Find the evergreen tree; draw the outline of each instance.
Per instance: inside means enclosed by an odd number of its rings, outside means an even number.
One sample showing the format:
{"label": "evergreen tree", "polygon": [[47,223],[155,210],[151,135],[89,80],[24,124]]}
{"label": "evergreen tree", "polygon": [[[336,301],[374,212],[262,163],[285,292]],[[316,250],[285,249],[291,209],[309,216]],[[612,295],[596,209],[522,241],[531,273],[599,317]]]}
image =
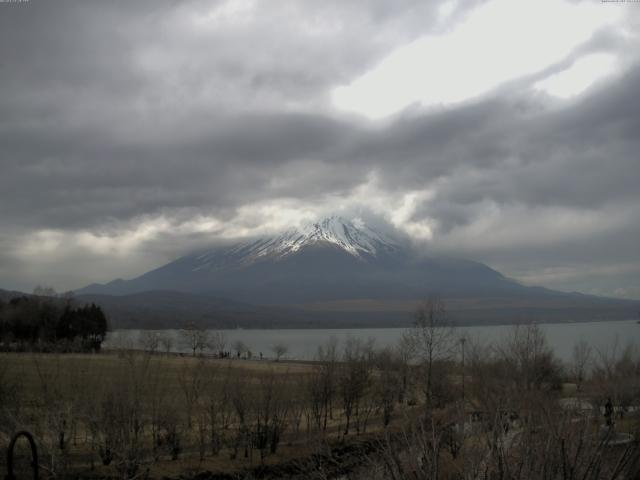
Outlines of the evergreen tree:
{"label": "evergreen tree", "polygon": [[84,349],[99,350],[106,336],[108,325],[106,317],[100,306],[92,304],[74,308],[70,302],[66,302],[63,309],[61,300],[50,297],[22,297],[13,298],[7,303],[0,303],[0,344],[15,342],[20,344],[53,343],[64,341],[71,342],[79,338]]}

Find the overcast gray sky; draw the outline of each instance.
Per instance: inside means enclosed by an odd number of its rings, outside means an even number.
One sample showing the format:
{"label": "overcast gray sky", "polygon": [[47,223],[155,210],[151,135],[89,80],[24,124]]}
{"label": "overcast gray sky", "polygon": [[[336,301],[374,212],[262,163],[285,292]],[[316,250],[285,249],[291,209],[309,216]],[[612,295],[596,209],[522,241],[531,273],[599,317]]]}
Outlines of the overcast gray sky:
{"label": "overcast gray sky", "polygon": [[206,244],[270,232],[329,213],[378,217],[409,236],[426,252],[443,252],[481,261],[527,284],[640,299],[640,3],[540,0],[433,1],[411,0],[56,1],[0,2],[0,288],[31,290],[38,283],[64,290],[119,277],[133,277]]}

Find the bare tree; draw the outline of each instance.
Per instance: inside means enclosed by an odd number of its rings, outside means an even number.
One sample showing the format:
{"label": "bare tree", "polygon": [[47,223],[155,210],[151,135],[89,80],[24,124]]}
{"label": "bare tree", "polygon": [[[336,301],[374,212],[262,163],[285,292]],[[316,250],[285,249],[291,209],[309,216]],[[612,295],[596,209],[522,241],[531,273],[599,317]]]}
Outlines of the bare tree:
{"label": "bare tree", "polygon": [[302,419],[308,408],[308,403],[306,400],[306,392],[303,384],[296,382],[296,384],[292,385],[287,394],[289,399],[289,416],[288,420],[292,433],[297,438],[300,433]]}
{"label": "bare tree", "polygon": [[169,386],[167,366],[164,359],[158,358],[150,367],[149,372],[146,378],[145,399],[145,412],[148,416],[151,438],[151,450],[155,461],[159,460],[159,452],[158,448],[161,441],[161,431],[164,411],[169,408],[168,390]]}
{"label": "bare tree", "polygon": [[441,362],[450,358],[455,341],[455,331],[452,325],[448,320],[443,300],[437,297],[431,297],[419,304],[415,314],[415,325],[408,335],[411,340],[413,350],[423,366],[424,372],[424,386],[427,408],[431,408],[434,400],[434,369],[437,361]]}
{"label": "bare tree", "polygon": [[454,476],[441,475],[442,461],[445,439],[445,425],[448,419],[434,416],[430,416],[421,422],[407,426],[400,435],[387,435],[380,452],[377,452],[374,462],[383,473],[380,478],[395,480],[403,480],[408,478],[437,480],[443,478],[462,478]]}
{"label": "bare tree", "polygon": [[383,424],[385,427],[389,425],[396,402],[402,394],[402,379],[398,374],[402,367],[394,351],[386,349],[378,353],[375,359],[378,375],[375,381],[374,392],[374,396],[378,406],[382,412]]}
{"label": "bare tree", "polygon": [[318,347],[316,358],[320,362],[320,368],[322,391],[322,396],[324,416],[323,429],[326,431],[328,419],[333,419],[333,402],[336,395],[337,384],[338,348],[338,341],[336,337],[330,337],[325,344]]}
{"label": "bare tree", "polygon": [[573,345],[572,359],[570,367],[570,371],[578,391],[580,391],[589,369],[589,365],[591,361],[592,351],[591,346],[584,340],[582,340]]}
{"label": "bare tree", "polygon": [[509,366],[513,382],[518,385],[521,390],[528,391],[545,387],[551,387],[559,385],[561,367],[556,359],[543,331],[540,326],[534,323],[524,325],[517,325],[513,327],[511,334],[505,345],[499,348],[500,353]]}
{"label": "bare tree", "polygon": [[209,335],[207,330],[194,322],[188,322],[181,331],[182,336],[187,347],[191,350],[194,357],[195,357],[197,352],[202,353],[209,345]]}
{"label": "bare tree", "polygon": [[598,350],[593,369],[593,375],[594,395],[592,399],[596,407],[603,405],[607,399],[611,399],[617,413],[623,415],[628,406],[638,401],[640,396],[640,350],[632,343],[627,344],[625,348],[620,348],[619,342],[617,338],[609,348]]}
{"label": "bare tree", "polygon": [[278,342],[273,345],[271,349],[274,354],[276,357],[276,361],[279,361],[282,357],[288,353],[288,347],[285,343],[281,342]]}
{"label": "bare tree", "polygon": [[139,344],[142,349],[148,353],[152,354],[156,352],[160,344],[160,337],[158,332],[152,331],[143,331],[139,339]]}
{"label": "bare tree", "polygon": [[[631,441],[621,444],[614,431],[595,428],[594,419],[580,411],[558,407],[559,395],[550,389],[557,375],[556,366],[541,329],[535,326],[515,328],[510,339],[494,348],[483,346],[469,340],[468,363],[471,396],[478,409],[471,441],[460,443],[456,441],[454,426],[458,415],[453,408],[445,408],[419,422],[411,422],[398,434],[388,433],[381,452],[376,452],[373,464],[385,473],[380,478],[402,479],[407,478],[471,478],[569,480],[581,479],[588,480],[640,478],[640,444]],[[617,368],[628,381],[639,376],[631,348],[625,354],[609,355],[601,368],[604,375],[615,375]]]}
{"label": "bare tree", "polygon": [[163,351],[168,355],[172,350],[174,344],[174,340],[172,336],[167,332],[164,333],[160,335],[159,336],[159,342],[162,347]]}
{"label": "bare tree", "polygon": [[214,367],[210,367],[207,376],[209,380],[207,383],[203,398],[205,411],[205,417],[208,422],[209,444],[212,455],[217,455],[222,447],[225,431],[229,426],[231,413],[230,386],[231,376],[234,375],[230,366],[227,364],[227,368],[222,372]]}
{"label": "bare tree", "polygon": [[215,353],[220,353],[224,351],[226,347],[227,341],[225,336],[223,332],[216,331],[211,333],[209,337],[208,344],[208,348]]}
{"label": "bare tree", "polygon": [[415,348],[413,338],[410,332],[404,332],[394,349],[394,356],[397,360],[401,379],[401,384],[399,385],[398,400],[402,404],[405,400],[409,389],[410,371],[411,372],[410,364],[415,356]]}
{"label": "bare tree", "polygon": [[356,338],[348,338],[346,342],[343,357],[343,361],[339,369],[339,388],[341,396],[345,421],[344,436],[349,434],[352,420],[355,419],[356,433],[360,433],[361,424],[360,421],[361,408],[363,399],[370,385],[371,379],[372,361],[373,351],[371,342],[365,342]]}
{"label": "bare tree", "polygon": [[308,413],[310,417],[307,422],[307,426],[310,427],[311,417],[318,431],[322,429],[322,419],[327,407],[328,403],[326,396],[324,369],[318,366],[314,368],[313,372],[306,377],[305,391],[306,393],[306,400],[309,405],[309,409]]}
{"label": "bare tree", "polygon": [[230,398],[235,414],[236,433],[233,442],[233,452],[230,459],[236,459],[240,448],[244,448],[244,457],[248,459],[250,452],[250,432],[249,427],[251,407],[250,395],[248,391],[248,377],[246,371],[240,371],[241,373],[234,374],[229,384]]}
{"label": "bare tree", "polygon": [[196,406],[206,387],[208,381],[207,372],[205,368],[205,360],[201,358],[196,361],[188,361],[188,359],[184,359],[178,379],[184,398],[185,411],[187,418],[187,424],[188,428],[192,428],[192,420]]}
{"label": "bare tree", "polygon": [[253,397],[253,414],[254,420],[252,428],[253,445],[260,451],[261,461],[262,463],[267,453],[275,454],[285,427],[290,401],[286,391],[285,385],[288,375],[271,371],[261,376],[260,383]]}
{"label": "bare tree", "polygon": [[622,447],[612,448],[613,430],[603,435],[598,430],[593,428],[593,420],[570,410],[558,409],[556,399],[548,396],[538,397],[538,401],[530,405],[531,411],[529,417],[536,418],[536,422],[521,422],[517,431],[505,432],[498,427],[493,430],[499,434],[487,437],[495,439],[488,444],[488,456],[484,463],[484,475],[488,478],[507,478],[565,480],[574,479],[597,480],[605,478],[609,480],[635,478],[640,474],[640,446],[631,442]]}
{"label": "bare tree", "polygon": [[71,407],[77,402],[70,402],[68,391],[74,390],[66,388],[70,379],[77,376],[76,368],[63,370],[59,356],[49,359],[48,366],[42,363],[36,354],[32,358],[38,376],[39,392],[37,405],[42,415],[40,419],[43,432],[41,437],[42,459],[48,470],[55,475],[65,475],[67,471],[69,442],[71,434],[71,422],[75,420],[75,413]]}
{"label": "bare tree", "polygon": [[150,374],[149,368],[151,357],[147,355],[140,355],[130,351],[121,357],[116,376],[117,380],[105,386],[104,392],[101,396],[98,409],[94,413],[99,442],[99,454],[104,465],[113,464],[123,478],[135,478],[140,472],[140,467],[145,463],[143,443],[145,429],[149,419],[144,410],[144,398],[148,389],[147,380]]}

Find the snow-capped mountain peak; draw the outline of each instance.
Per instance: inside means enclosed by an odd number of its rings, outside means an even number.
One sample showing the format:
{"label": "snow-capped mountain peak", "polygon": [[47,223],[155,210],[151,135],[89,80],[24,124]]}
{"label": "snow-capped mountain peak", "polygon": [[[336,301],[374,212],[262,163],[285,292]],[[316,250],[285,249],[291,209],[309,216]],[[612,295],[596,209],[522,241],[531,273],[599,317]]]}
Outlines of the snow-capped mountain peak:
{"label": "snow-capped mountain peak", "polygon": [[307,223],[300,228],[291,230],[275,238],[272,244],[280,254],[286,254],[296,252],[302,247],[317,243],[324,242],[338,246],[347,252],[357,257],[364,255],[376,256],[380,250],[396,250],[397,243],[385,235],[375,231],[369,227],[360,219],[350,220],[334,215],[315,222]]}
{"label": "snow-capped mountain peak", "polygon": [[[264,237],[254,241],[242,243],[229,250],[225,256],[228,261],[241,264],[246,264],[266,258],[278,259],[295,253],[306,247],[322,244],[329,244],[341,249],[357,258],[376,257],[382,253],[388,253],[398,251],[399,243],[388,236],[371,228],[360,219],[349,220],[336,214],[317,221],[304,224],[298,228],[292,228],[274,237]],[[198,264],[193,270],[211,267],[218,263],[220,259],[219,252],[213,251],[198,255]]]}

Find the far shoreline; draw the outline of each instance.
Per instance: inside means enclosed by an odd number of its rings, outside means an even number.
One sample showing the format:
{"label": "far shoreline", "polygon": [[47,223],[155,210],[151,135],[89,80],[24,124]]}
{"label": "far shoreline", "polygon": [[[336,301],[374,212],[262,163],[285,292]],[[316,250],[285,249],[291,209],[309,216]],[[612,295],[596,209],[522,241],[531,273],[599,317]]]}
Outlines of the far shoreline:
{"label": "far shoreline", "polygon": [[[370,329],[408,329],[413,327],[412,322],[405,325],[351,325],[305,326],[259,327],[252,326],[231,328],[227,327],[215,327],[203,326],[203,330],[227,331],[244,330],[259,331],[264,330],[268,331],[273,330],[347,330]],[[600,323],[613,322],[634,322],[640,324],[640,320],[634,319],[597,319],[554,321],[545,320],[537,321],[533,319],[516,322],[507,322],[495,321],[483,323],[463,323],[452,321],[451,327],[460,327],[469,328],[473,327],[521,325],[533,324],[542,325],[555,325],[578,324]],[[161,331],[182,330],[181,326],[170,327],[148,328],[150,327],[139,328],[126,326],[128,327],[118,327],[109,331],[111,333],[117,331]]]}

